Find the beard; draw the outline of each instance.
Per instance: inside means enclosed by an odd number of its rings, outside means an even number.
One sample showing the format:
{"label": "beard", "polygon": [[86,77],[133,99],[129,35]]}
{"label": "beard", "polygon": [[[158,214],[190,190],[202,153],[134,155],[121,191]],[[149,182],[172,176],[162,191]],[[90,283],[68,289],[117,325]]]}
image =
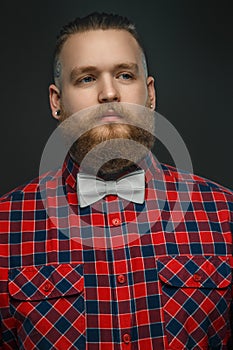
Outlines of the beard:
{"label": "beard", "polygon": [[[83,110],[72,116],[61,105],[61,119],[63,131],[68,139],[71,137],[76,140],[70,148],[69,152],[74,161],[79,165],[81,170],[93,174],[100,176],[106,179],[115,179],[129,169],[133,169],[138,168],[138,164],[152,148],[155,140],[154,133],[154,112],[146,107],[117,102],[113,103],[106,103]],[[101,117],[110,110],[114,110],[115,114],[121,117],[122,121],[107,123],[101,122]]]}

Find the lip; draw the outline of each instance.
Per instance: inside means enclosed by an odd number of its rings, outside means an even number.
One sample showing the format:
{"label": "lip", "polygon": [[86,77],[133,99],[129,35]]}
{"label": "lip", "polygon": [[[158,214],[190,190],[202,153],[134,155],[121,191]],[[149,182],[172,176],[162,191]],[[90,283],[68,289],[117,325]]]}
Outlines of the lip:
{"label": "lip", "polygon": [[122,120],[122,116],[118,114],[118,113],[113,110],[110,110],[108,111],[101,116],[100,119],[103,122],[117,122]]}

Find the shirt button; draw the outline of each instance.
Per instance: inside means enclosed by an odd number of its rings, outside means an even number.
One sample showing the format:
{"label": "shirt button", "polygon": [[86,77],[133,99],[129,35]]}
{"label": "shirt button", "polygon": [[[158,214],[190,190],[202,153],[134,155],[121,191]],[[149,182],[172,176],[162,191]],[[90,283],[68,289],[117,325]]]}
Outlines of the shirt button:
{"label": "shirt button", "polygon": [[193,280],[196,282],[200,282],[201,280],[201,275],[197,273],[196,272],[193,276]]}
{"label": "shirt button", "polygon": [[127,344],[130,342],[130,338],[131,339],[129,334],[127,333],[123,335],[123,342]]}
{"label": "shirt button", "polygon": [[121,282],[121,284],[125,282],[125,277],[122,273],[121,275],[118,275],[117,279],[120,284]]}
{"label": "shirt button", "polygon": [[51,289],[51,284],[48,282],[46,282],[43,287],[44,292],[49,292]]}
{"label": "shirt button", "polygon": [[121,222],[122,221],[118,218],[114,218],[113,220],[112,218],[112,224],[115,226],[119,226]]}

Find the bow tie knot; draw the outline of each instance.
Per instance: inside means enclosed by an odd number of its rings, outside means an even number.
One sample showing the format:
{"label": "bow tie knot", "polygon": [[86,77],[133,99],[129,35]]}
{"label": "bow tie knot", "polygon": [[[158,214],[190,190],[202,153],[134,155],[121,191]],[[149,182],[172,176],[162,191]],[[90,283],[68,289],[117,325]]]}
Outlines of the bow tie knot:
{"label": "bow tie knot", "polygon": [[144,170],[138,170],[122,177],[116,181],[105,181],[93,175],[82,173],[77,174],[77,184],[78,198],[80,207],[85,207],[103,198],[107,195],[116,195],[127,200],[135,202],[141,204],[144,202],[145,186],[145,179]]}
{"label": "bow tie knot", "polygon": [[106,194],[107,193],[114,195],[117,195],[117,182],[115,181],[105,181],[106,190]]}

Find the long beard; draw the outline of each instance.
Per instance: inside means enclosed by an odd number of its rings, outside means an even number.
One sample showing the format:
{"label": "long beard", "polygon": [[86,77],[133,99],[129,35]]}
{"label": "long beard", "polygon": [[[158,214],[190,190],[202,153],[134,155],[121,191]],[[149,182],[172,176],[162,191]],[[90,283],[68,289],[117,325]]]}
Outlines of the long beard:
{"label": "long beard", "polygon": [[[97,174],[103,177],[110,178],[118,177],[123,172],[130,168],[137,167],[138,162],[143,158],[153,146],[155,139],[153,134],[154,126],[154,119],[153,112],[144,107],[139,107],[143,109],[144,115],[131,111],[131,105],[127,104],[123,105],[119,103],[107,103],[100,106],[95,107],[95,109],[85,115],[81,113],[81,117],[77,114],[75,126],[71,120],[69,123],[69,114],[61,107],[62,122],[65,120],[65,126],[66,134],[73,133],[76,128],[79,130],[79,136],[70,149],[70,153],[75,162],[86,172]],[[114,109],[116,113],[123,116],[123,123],[115,123],[98,124],[98,118],[110,109]],[[113,156],[117,153],[119,156]]]}

